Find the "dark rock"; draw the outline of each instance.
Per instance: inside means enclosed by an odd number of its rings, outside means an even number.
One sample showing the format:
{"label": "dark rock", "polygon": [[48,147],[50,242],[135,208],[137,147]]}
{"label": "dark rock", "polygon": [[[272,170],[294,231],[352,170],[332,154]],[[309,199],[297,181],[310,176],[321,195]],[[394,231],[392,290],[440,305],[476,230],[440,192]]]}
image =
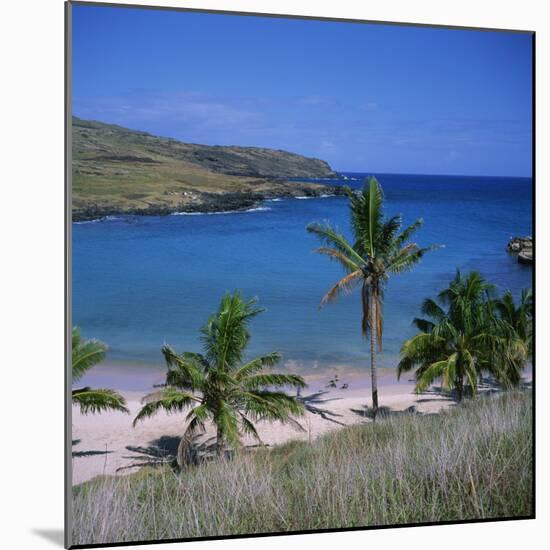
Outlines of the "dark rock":
{"label": "dark rock", "polygon": [[168,215],[178,212],[198,213],[231,212],[245,211],[260,205],[263,201],[276,198],[293,198],[299,196],[309,196],[313,197],[328,196],[341,196],[346,193],[341,186],[320,185],[314,188],[296,183],[290,183],[264,193],[242,192],[218,193],[197,193],[197,200],[190,203],[183,203],[174,206],[158,205],[150,205],[142,207],[120,209],[115,207],[95,204],[73,209],[72,222],[88,221],[118,215],[144,215],[159,216]]}
{"label": "dark rock", "polygon": [[533,248],[533,241],[531,236],[525,236],[523,237],[512,237],[507,245],[507,251],[514,254],[518,254],[518,263],[529,265],[532,265],[534,261]]}
{"label": "dark rock", "polygon": [[518,255],[518,263],[529,265],[533,264],[533,260],[532,249],[523,249]]}
{"label": "dark rock", "polygon": [[511,237],[507,245],[507,250],[510,252],[519,252],[526,248],[532,248],[532,236],[526,236],[524,237]]}

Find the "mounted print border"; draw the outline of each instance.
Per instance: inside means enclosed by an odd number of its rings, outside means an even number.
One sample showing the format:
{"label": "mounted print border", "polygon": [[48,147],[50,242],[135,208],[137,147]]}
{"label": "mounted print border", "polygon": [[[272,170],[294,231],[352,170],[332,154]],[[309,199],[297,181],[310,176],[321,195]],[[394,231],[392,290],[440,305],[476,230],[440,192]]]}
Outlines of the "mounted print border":
{"label": "mounted print border", "polygon": [[535,518],[535,32],[526,31],[88,2],[65,3],[66,330],[65,413],[65,546],[83,548],[528,519]]}

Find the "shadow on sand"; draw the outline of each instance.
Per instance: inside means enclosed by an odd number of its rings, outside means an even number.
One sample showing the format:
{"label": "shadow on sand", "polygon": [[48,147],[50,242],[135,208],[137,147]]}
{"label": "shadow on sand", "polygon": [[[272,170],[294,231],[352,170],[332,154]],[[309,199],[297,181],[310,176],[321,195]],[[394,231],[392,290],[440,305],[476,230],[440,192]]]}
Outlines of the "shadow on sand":
{"label": "shadow on sand", "polygon": [[[216,442],[214,437],[205,440],[203,434],[199,434],[186,441],[186,445],[180,447],[181,438],[176,436],[164,436],[152,441],[146,446],[125,446],[133,454],[122,457],[132,461],[126,466],[118,467],[117,472],[145,467],[169,466],[177,471],[182,465],[191,465],[199,463],[214,457],[216,453]],[[342,399],[337,397],[328,399],[323,397],[328,391],[321,390],[312,394],[304,396],[297,396],[298,400],[303,403],[306,410],[328,421],[344,426],[345,424],[336,419],[340,415],[320,406],[328,402]],[[261,447],[269,447],[269,445],[252,444],[245,447],[248,451]],[[227,449],[225,458],[231,458],[232,452]]]}
{"label": "shadow on sand", "polygon": [[163,436],[150,442],[149,446],[126,446],[126,449],[135,454],[123,457],[134,461],[130,465],[118,468],[117,472],[119,471],[147,466],[157,466],[168,465],[173,467],[177,466],[177,457],[178,449],[181,439],[180,437],[172,436]]}
{"label": "shadow on sand", "polygon": [[[112,453],[114,451],[110,451],[106,449],[104,450],[96,450],[76,451],[72,451],[72,456],[73,458],[93,456],[100,455],[104,455]],[[81,443],[81,439],[72,440],[72,447]]]}
{"label": "shadow on sand", "polygon": [[109,454],[115,452],[113,451],[105,450],[99,451],[101,450],[90,450],[88,451],[73,451],[72,453],[72,457],[75,458],[82,457],[86,457],[100,455],[104,455]]}
{"label": "shadow on sand", "polygon": [[[412,405],[404,410],[391,408],[386,406],[380,406],[375,414],[374,409],[368,405],[364,405],[361,409],[350,409],[353,413],[366,419],[374,420],[375,418],[378,420],[391,417],[399,417],[415,415],[420,415],[427,416],[436,413],[423,413],[417,410],[416,405]],[[426,396],[417,399],[416,403],[441,402],[448,402],[452,407],[457,401],[453,391],[448,391],[439,386],[433,386],[428,390],[424,391],[419,395]]]}
{"label": "shadow on sand", "polygon": [[404,410],[395,410],[385,406],[380,406],[377,411],[375,415],[373,408],[366,405],[360,409],[350,409],[353,413],[361,417],[366,418],[374,420],[375,416],[378,420],[383,418],[394,417],[415,415],[419,415],[423,413],[418,412],[415,406],[411,406]]}
{"label": "shadow on sand", "polygon": [[[199,433],[191,438],[183,440],[177,436],[163,436],[150,442],[149,446],[126,446],[126,449],[135,454],[122,457],[134,461],[128,465],[120,467],[116,470],[117,472],[136,468],[149,467],[168,466],[175,470],[191,465],[195,465],[216,457],[216,437],[204,438],[204,434]],[[226,458],[231,458],[231,451],[225,450]]]}
{"label": "shadow on sand", "polygon": [[[451,406],[455,406],[458,402],[458,396],[455,390],[450,390],[446,389],[441,386],[433,386],[420,394],[421,397],[416,401],[418,404],[432,402],[447,402]],[[418,411],[415,405],[413,405],[404,410],[396,410],[385,406],[379,407],[376,415],[376,419],[409,415],[420,415],[427,416],[438,413],[422,413]],[[491,377],[481,377],[477,386],[478,395],[485,396],[500,393],[504,390],[501,384]],[[373,420],[375,416],[373,408],[366,405],[359,409],[349,409],[359,416]],[[532,389],[532,381],[521,380],[519,387],[522,389]],[[465,387],[464,398],[471,398],[472,394]],[[413,382],[415,380],[408,380]]]}
{"label": "shadow on sand", "polygon": [[335,419],[341,415],[324,408],[319,407],[318,405],[327,403],[333,401],[339,400],[342,398],[336,397],[328,399],[322,397],[329,392],[325,390],[320,390],[312,394],[305,396],[298,396],[297,398],[304,406],[307,411],[313,414],[318,415],[325,420],[344,426],[345,424]]}

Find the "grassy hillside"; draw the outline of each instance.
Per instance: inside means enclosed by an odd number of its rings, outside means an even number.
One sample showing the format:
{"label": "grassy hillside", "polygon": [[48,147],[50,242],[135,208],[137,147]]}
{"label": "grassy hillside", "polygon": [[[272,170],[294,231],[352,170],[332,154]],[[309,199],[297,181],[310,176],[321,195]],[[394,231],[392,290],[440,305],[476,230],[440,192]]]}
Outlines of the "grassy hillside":
{"label": "grassy hillside", "polygon": [[75,117],[73,123],[73,215],[75,219],[85,219],[114,213],[168,213],[176,210],[205,211],[226,210],[250,207],[263,198],[286,196],[313,195],[336,192],[331,186],[302,183],[289,183],[279,179],[286,177],[331,177],[335,175],[325,162],[285,152],[267,149],[235,147],[215,147],[183,143],[173,139],[163,138],[113,125],[79,119]]}
{"label": "grassy hillside", "polygon": [[268,450],[240,453],[231,461],[212,462],[177,473],[169,469],[147,470],[125,477],[101,478],[76,487],[74,491],[74,544],[83,544],[334,528],[485,518],[523,517],[532,515],[532,469],[531,394],[517,392],[493,397],[482,397],[434,416],[402,416],[385,419],[375,424],[359,425],[326,435],[313,443],[294,442]]}

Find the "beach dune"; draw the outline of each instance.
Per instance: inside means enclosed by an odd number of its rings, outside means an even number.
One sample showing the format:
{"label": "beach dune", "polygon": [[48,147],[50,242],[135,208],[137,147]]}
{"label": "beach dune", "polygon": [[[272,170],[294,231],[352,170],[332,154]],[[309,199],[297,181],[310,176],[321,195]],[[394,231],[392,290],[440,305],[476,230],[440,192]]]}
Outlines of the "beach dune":
{"label": "beach dune", "polygon": [[[81,415],[77,407],[73,407],[72,432],[72,484],[78,484],[100,475],[123,475],[137,471],[140,463],[154,461],[160,449],[172,454],[185,428],[185,413],[169,415],[163,412],[132,427],[132,422],[141,406],[140,402],[145,392],[121,391],[128,403],[130,415],[117,412],[107,412],[96,415]],[[370,405],[370,390],[367,373],[346,376],[345,382],[350,386],[343,390],[341,380],[335,388],[326,387],[326,377],[315,376],[307,377],[308,387],[301,396],[314,407],[326,413],[308,412],[299,420],[304,432],[290,425],[265,422],[258,423],[257,428],[264,444],[271,446],[294,440],[312,440],[329,431],[342,428],[342,426],[371,421],[365,413],[365,407]],[[404,411],[412,407],[420,414],[433,413],[455,404],[450,398],[435,390],[421,395],[414,394],[414,382],[410,380],[395,381],[395,370],[382,376],[379,390],[381,407],[386,407],[392,411]],[[246,437],[242,439],[245,445],[256,445],[255,440]]]}

